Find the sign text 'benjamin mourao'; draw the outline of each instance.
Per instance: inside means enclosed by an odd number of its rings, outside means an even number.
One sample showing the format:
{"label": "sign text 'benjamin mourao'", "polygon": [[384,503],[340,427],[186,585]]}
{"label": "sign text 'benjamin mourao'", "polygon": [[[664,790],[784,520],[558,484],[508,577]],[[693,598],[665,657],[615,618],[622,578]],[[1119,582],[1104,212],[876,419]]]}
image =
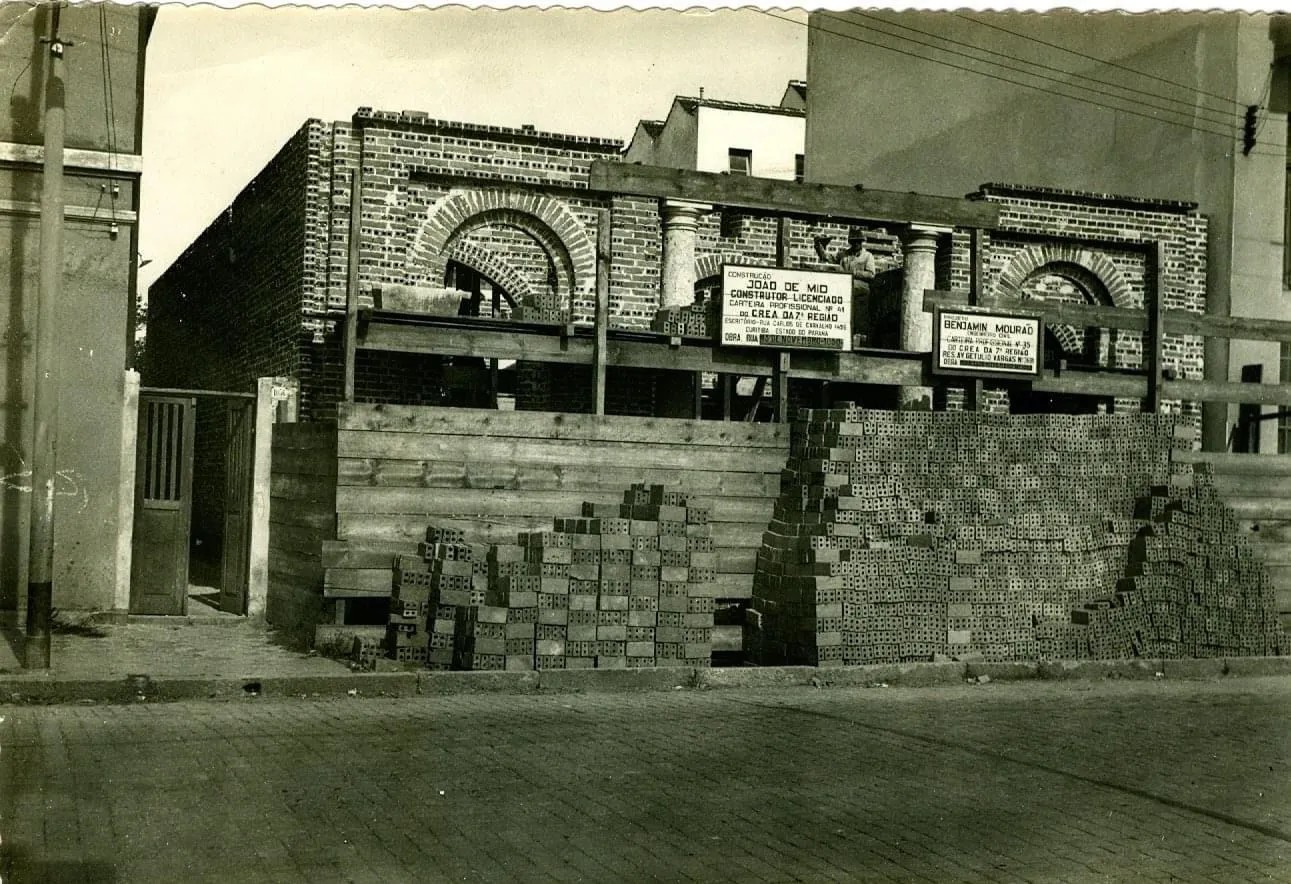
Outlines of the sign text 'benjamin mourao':
{"label": "sign text 'benjamin mourao'", "polygon": [[750,346],[822,349],[847,351],[851,349],[851,276],[846,274],[724,264],[723,276],[721,324],[721,344],[728,346]]}
{"label": "sign text 'benjamin mourao'", "polygon": [[936,369],[944,371],[1020,375],[1035,375],[1041,367],[1041,320],[1037,317],[942,310],[936,316]]}

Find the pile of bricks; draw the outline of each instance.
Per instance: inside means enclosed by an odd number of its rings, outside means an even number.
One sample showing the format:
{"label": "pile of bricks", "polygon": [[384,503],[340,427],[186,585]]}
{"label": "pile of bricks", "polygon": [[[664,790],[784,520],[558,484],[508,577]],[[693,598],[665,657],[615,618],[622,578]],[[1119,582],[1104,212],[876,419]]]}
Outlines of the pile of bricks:
{"label": "pile of bricks", "polygon": [[514,311],[513,318],[518,321],[560,324],[570,323],[571,313],[567,306],[563,305],[561,297],[553,293],[540,293],[531,296]]}
{"label": "pile of bricks", "polygon": [[1155,486],[1137,502],[1134,523],[1138,530],[1129,545],[1128,566],[1113,595],[1096,598],[1071,611],[1068,622],[1043,622],[1036,627],[1047,655],[1115,659],[1133,656],[1163,658],[1276,655],[1287,650],[1268,576],[1250,545],[1239,533],[1234,514],[1218,499],[1204,464],[1191,475],[1173,476],[1170,485]]}
{"label": "pile of bricks", "polygon": [[[782,478],[782,491],[758,555],[746,649],[756,662],[834,665],[932,659],[939,655],[992,660],[1023,660],[1046,656],[1113,656],[1133,647],[1102,621],[1129,622],[1114,603],[1131,541],[1141,526],[1133,519],[1136,494],[1170,480],[1170,448],[1182,444],[1170,415],[994,415],[974,413],[886,412],[847,407],[801,411],[793,428],[791,458]],[[1233,527],[1214,515],[1223,507],[1215,503],[1212,535],[1200,541],[1197,568],[1244,575],[1255,565],[1238,553]],[[1266,589],[1251,588],[1246,607],[1263,611],[1272,603]],[[1236,623],[1211,612],[1200,619],[1207,637],[1216,634],[1215,622]],[[1072,624],[1073,608],[1078,617],[1094,624]]]}
{"label": "pile of bricks", "polygon": [[[460,530],[429,526],[416,556],[402,555],[396,557],[388,623],[384,647],[388,657],[401,662],[420,662],[433,669],[451,669],[454,663],[459,612],[483,602],[487,584],[487,564],[481,555],[486,546],[479,544],[469,544]],[[360,649],[361,664],[367,662]]]}
{"label": "pile of bricks", "polygon": [[639,668],[661,666],[708,666],[711,659],[714,601],[703,589],[715,579],[716,562],[706,508],[690,505],[687,495],[657,486],[635,485],[625,492],[622,504],[584,503],[582,518],[555,518],[552,531],[522,532],[516,544],[496,544],[490,551],[490,580],[487,604],[465,613],[467,643],[472,635],[505,636],[504,649],[494,639],[483,646],[478,638],[464,650],[460,662],[463,669]]}
{"label": "pile of bricks", "polygon": [[[639,483],[626,490],[620,504],[584,503],[581,518],[555,518],[552,531],[520,532],[515,544],[470,544],[459,531],[431,526],[417,556],[398,556],[385,647],[388,657],[404,662],[422,662],[437,669],[512,670],[584,668],[707,667],[711,661],[715,606],[711,585],[716,579],[716,565],[708,509],[691,503],[687,494]],[[356,654],[373,655],[366,647]]]}
{"label": "pile of bricks", "polygon": [[715,338],[720,327],[716,300],[698,300],[693,305],[666,307],[657,310],[650,329],[672,336],[677,336]]}

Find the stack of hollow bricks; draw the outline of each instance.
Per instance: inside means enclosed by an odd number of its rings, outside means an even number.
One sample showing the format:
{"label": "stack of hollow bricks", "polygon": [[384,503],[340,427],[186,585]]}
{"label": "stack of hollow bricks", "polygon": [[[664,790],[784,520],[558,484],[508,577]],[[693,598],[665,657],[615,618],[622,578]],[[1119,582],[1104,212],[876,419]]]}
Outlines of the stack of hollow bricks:
{"label": "stack of hollow bricks", "polygon": [[[396,557],[385,649],[387,656],[402,662],[420,662],[433,669],[449,669],[454,665],[460,612],[484,602],[488,579],[487,545],[467,543],[461,530],[430,526],[416,556],[402,555]],[[360,646],[358,651],[361,662],[368,663],[375,650]]]}
{"label": "stack of hollow bricks", "polygon": [[717,300],[698,295],[695,304],[676,307],[665,307],[657,311],[651,327],[653,331],[660,332],[672,336],[705,337],[709,338],[716,337],[719,327]]}
{"label": "stack of hollow bricks", "polygon": [[1269,579],[1248,542],[1239,534],[1235,514],[1216,496],[1209,465],[1180,465],[1187,470],[1172,475],[1170,484],[1155,486],[1137,501],[1126,576],[1117,582],[1115,594],[1093,600],[1071,612],[1070,623],[1041,624],[1049,641],[1060,646],[1065,655],[1109,659],[1139,656],[1162,658],[1277,655],[1287,649]]}
{"label": "stack of hollow bricks", "polygon": [[[1168,482],[1176,429],[1172,417],[1152,415],[1041,415],[1014,417],[973,413],[883,412],[850,407],[799,411],[780,497],[758,555],[747,650],[758,662],[833,665],[929,659],[941,654],[994,660],[1035,659],[1041,656],[1115,656],[1123,650],[1099,624],[1123,616],[1098,612],[1137,604],[1149,595],[1123,593],[1127,550],[1142,525],[1133,519],[1137,491]],[[1211,535],[1196,545],[1192,582],[1181,587],[1194,593],[1224,587],[1186,621],[1195,624],[1191,646],[1164,626],[1152,652],[1165,654],[1167,638],[1196,654],[1196,635],[1225,638],[1228,647],[1276,647],[1277,635],[1268,585],[1227,523],[1199,503],[1184,503],[1176,509],[1209,513]],[[1177,579],[1169,588],[1176,605],[1183,594]],[[1201,575],[1225,575],[1222,584],[1207,583]]]}
{"label": "stack of hollow bricks", "polygon": [[[687,495],[661,486],[637,484],[625,491],[622,504],[584,503],[582,518],[556,518],[551,531],[521,532],[515,544],[468,544],[460,531],[430,526],[419,557],[398,556],[385,649],[388,656],[403,662],[422,662],[436,669],[507,670],[583,668],[706,667],[711,663],[715,600],[703,587],[715,580],[716,563],[707,508],[691,504]],[[369,663],[376,650],[359,642],[359,659]]]}

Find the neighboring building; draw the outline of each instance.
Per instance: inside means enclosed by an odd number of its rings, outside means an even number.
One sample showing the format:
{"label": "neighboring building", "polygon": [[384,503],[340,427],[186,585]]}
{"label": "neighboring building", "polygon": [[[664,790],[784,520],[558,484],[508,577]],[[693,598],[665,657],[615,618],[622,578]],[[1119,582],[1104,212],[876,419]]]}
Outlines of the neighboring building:
{"label": "neighboring building", "polygon": [[[985,180],[1025,182],[1041,187],[1193,202],[1210,223],[1207,286],[1211,309],[1241,315],[1291,320],[1291,250],[1286,247],[1291,189],[1287,187],[1287,108],[1291,97],[1287,17],[1236,13],[1059,14],[914,12],[885,14],[820,12],[811,15],[808,50],[807,181],[956,195],[966,193]],[[1287,344],[1234,342],[1226,356],[1224,343],[1209,346],[1209,362],[1228,365],[1228,380],[1242,380],[1243,366],[1259,366],[1264,382],[1286,381]],[[1289,450],[1285,418],[1281,434],[1273,420],[1263,422],[1263,451]],[[1248,106],[1255,106],[1255,145],[1246,150],[1244,131]],[[1216,407],[1208,442],[1224,431],[1225,407]],[[1105,232],[1123,235],[1114,224]]]}
{"label": "neighboring building", "polygon": [[802,180],[806,84],[802,81],[790,81],[779,105],[766,105],[684,96],[675,97],[666,120],[641,120],[622,158],[627,162],[699,171],[748,175],[785,180]]}
{"label": "neighboring building", "polygon": [[[156,10],[148,6],[63,5],[59,31],[69,41],[63,66],[66,97],[64,266],[57,328],[59,407],[55,525],[54,604],[60,610],[125,610],[128,599],[134,465],[132,391],[128,370],[133,338],[136,285],[144,56]],[[26,591],[30,500],[34,332],[37,305],[44,126],[44,87],[52,10],[49,5],[5,4],[0,9],[5,51],[0,54],[0,77],[10,93],[0,113],[0,232],[0,323],[4,345],[0,372],[0,617],[14,618]]]}

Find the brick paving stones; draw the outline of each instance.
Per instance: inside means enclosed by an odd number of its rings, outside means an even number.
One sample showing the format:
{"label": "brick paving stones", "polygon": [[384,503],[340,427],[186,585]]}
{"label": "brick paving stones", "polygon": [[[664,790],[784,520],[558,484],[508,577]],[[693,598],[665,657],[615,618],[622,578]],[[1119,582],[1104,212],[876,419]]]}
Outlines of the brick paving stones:
{"label": "brick paving stones", "polygon": [[5,881],[772,881],[1291,881],[1291,745],[1284,726],[1291,708],[1291,677],[1189,682],[1034,682],[914,689],[794,688],[616,694],[494,695],[349,700],[345,699],[0,708],[0,826]]}

